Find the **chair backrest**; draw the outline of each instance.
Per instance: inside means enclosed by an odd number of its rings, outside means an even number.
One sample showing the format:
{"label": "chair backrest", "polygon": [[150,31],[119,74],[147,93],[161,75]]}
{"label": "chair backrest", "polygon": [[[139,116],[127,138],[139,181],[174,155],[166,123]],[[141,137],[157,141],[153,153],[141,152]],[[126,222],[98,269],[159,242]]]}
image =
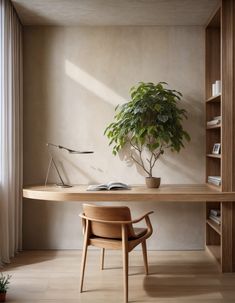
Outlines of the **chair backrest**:
{"label": "chair backrest", "polygon": [[[102,206],[86,204],[83,204],[83,211],[85,215],[90,218],[95,219],[111,221],[131,221],[131,216],[130,209],[125,206]],[[91,234],[100,237],[107,238],[120,239],[122,238],[121,225],[117,224],[102,223],[96,222],[91,222]],[[134,237],[134,232],[132,224],[128,224],[127,229],[128,237]]]}

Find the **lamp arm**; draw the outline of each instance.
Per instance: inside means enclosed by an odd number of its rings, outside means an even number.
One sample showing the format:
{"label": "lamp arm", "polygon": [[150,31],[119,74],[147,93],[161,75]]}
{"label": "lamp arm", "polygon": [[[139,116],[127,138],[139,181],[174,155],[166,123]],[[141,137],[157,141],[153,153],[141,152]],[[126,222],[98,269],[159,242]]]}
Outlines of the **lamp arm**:
{"label": "lamp arm", "polygon": [[50,159],[49,165],[48,166],[47,173],[45,181],[45,185],[46,187],[49,175],[50,169],[52,164],[52,162],[54,166],[58,175],[62,185],[65,187],[70,187],[69,185],[65,184],[61,175],[57,166],[51,153],[49,152],[51,158]]}
{"label": "lamp arm", "polygon": [[52,156],[51,155],[51,159],[54,165],[58,175],[62,184],[65,185],[65,184],[60,174],[57,166]]}
{"label": "lamp arm", "polygon": [[46,177],[45,182],[45,187],[47,185],[49,174],[52,162],[52,156],[50,155],[51,156],[48,166]]}

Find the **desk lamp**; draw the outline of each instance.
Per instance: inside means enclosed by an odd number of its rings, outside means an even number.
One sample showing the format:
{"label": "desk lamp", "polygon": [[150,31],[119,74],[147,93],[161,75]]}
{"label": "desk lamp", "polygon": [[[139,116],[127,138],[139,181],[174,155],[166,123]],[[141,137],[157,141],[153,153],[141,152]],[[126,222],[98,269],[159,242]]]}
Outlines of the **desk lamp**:
{"label": "desk lamp", "polygon": [[72,185],[66,184],[63,179],[59,171],[58,166],[57,166],[52,154],[50,150],[50,147],[55,147],[59,149],[63,149],[67,151],[72,154],[88,154],[95,153],[92,151],[79,151],[73,150],[63,146],[54,144],[52,143],[46,143],[47,148],[48,146],[48,151],[50,155],[50,159],[48,167],[47,172],[45,183],[45,187],[47,184],[48,178],[51,166],[53,164],[59,177],[60,181],[60,183],[55,184],[59,187],[66,188],[72,187]]}

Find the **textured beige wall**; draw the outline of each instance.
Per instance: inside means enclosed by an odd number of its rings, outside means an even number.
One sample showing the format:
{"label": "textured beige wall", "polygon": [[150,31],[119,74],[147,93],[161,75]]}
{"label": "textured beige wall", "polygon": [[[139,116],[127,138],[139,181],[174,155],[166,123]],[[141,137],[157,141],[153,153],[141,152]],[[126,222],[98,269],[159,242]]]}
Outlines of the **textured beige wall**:
{"label": "textured beige wall", "polygon": [[[182,92],[184,96],[183,105],[189,112],[189,119],[185,123],[185,127],[191,135],[192,140],[180,154],[167,153],[159,162],[155,169],[155,176],[162,176],[162,183],[202,183],[204,179],[204,133],[203,128],[204,112],[203,107],[204,85],[204,36],[202,27],[50,27],[26,27],[24,32],[24,184],[43,183],[49,158],[44,142],[51,142],[77,149],[90,149],[96,152],[92,155],[72,155],[60,150],[59,157],[59,164],[69,182],[74,183],[84,183],[105,182],[114,179],[129,183],[140,184],[144,182],[144,174],[132,164],[126,161],[125,155],[113,157],[107,140],[103,135],[104,128],[113,118],[115,105],[129,99],[129,88],[139,81],[166,81],[174,88]],[[81,209],[80,203],[59,203],[27,200],[24,204],[24,248],[74,248],[81,247],[81,228],[78,214]],[[152,218],[155,232],[149,243],[151,249],[203,249],[204,238],[203,211],[204,205],[196,203],[152,203],[145,201],[141,203],[129,203],[135,216],[153,208],[155,212]],[[56,176],[53,170],[49,181],[56,181]]]}

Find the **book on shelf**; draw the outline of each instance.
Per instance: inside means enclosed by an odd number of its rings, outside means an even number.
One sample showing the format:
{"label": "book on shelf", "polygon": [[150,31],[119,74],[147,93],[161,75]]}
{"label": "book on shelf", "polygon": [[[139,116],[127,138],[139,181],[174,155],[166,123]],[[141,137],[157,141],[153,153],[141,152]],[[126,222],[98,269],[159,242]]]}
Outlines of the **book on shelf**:
{"label": "book on shelf", "polygon": [[216,180],[221,181],[221,176],[208,176],[208,179]]}
{"label": "book on shelf", "polygon": [[220,186],[221,185],[221,181],[213,180],[209,180],[208,178],[208,183],[212,184],[213,185]]}
{"label": "book on shelf", "polygon": [[87,187],[87,191],[94,191],[111,190],[127,190],[131,188],[126,184],[121,182],[112,182],[114,181],[104,184],[90,185]]}
{"label": "book on shelf", "polygon": [[221,116],[217,116],[213,117],[213,120],[220,120],[221,122],[221,117],[223,116],[219,115]]}
{"label": "book on shelf", "polygon": [[218,186],[222,185],[221,184],[221,177],[219,176],[208,176],[208,183]]}
{"label": "book on shelf", "polygon": [[220,213],[220,209],[211,209],[210,211],[210,215],[217,216],[215,217],[220,217],[221,211]]}
{"label": "book on shelf", "polygon": [[207,126],[211,126],[218,125],[221,123],[221,119],[214,119],[210,121],[207,121]]}
{"label": "book on shelf", "polygon": [[220,216],[218,217],[219,216],[214,216],[210,214],[209,216],[209,220],[210,219],[214,222],[219,225],[221,224],[221,217]]}

